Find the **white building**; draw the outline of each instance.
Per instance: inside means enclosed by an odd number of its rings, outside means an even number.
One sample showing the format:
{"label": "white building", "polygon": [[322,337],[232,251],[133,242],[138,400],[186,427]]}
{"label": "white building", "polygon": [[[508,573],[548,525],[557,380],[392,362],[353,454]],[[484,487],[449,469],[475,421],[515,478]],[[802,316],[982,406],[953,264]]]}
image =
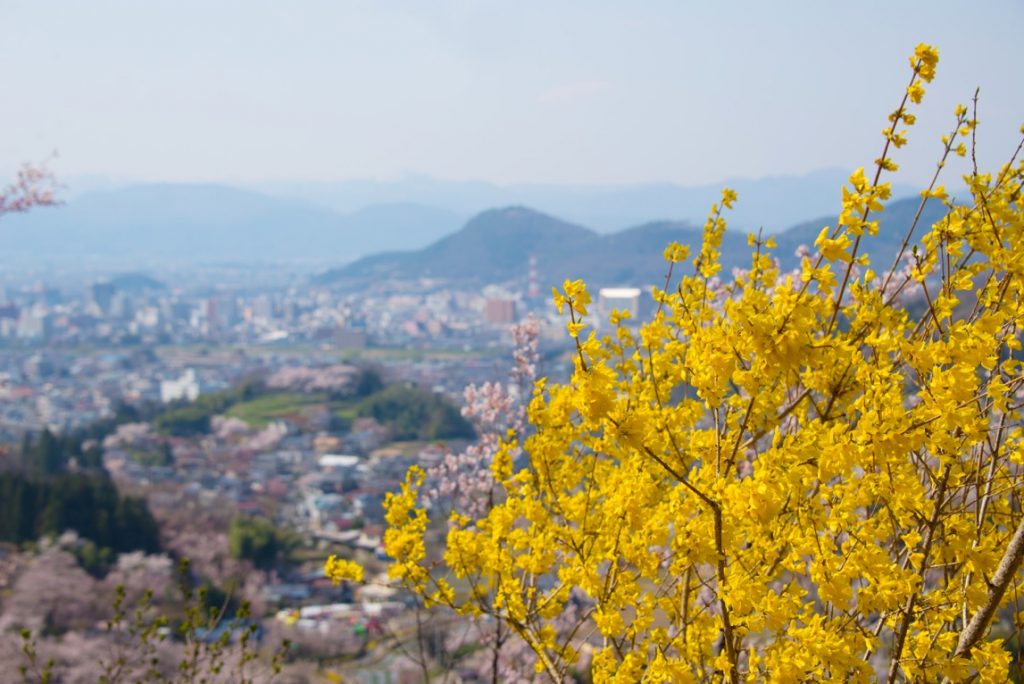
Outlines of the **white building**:
{"label": "white building", "polygon": [[351,455],[325,454],[319,458],[318,464],[321,468],[328,469],[352,469],[359,465],[361,459],[357,456]]}
{"label": "white building", "polygon": [[201,391],[201,386],[194,370],[189,367],[180,378],[176,379],[160,381],[160,396],[162,402],[167,403],[184,399],[184,400],[193,401],[198,397]]}
{"label": "white building", "polygon": [[607,322],[608,317],[612,310],[629,311],[632,320],[636,322],[640,313],[640,305],[641,289],[633,287],[611,287],[599,289],[598,307],[602,325]]}

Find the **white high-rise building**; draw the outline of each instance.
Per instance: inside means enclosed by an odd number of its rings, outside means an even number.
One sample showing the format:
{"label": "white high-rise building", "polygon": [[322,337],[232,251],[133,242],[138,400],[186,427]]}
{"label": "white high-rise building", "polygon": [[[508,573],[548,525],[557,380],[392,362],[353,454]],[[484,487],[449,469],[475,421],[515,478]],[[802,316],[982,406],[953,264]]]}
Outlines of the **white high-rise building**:
{"label": "white high-rise building", "polygon": [[637,321],[640,314],[640,307],[641,289],[633,287],[610,287],[599,289],[598,308],[601,325],[607,325],[608,317],[612,310],[629,311],[632,321]]}

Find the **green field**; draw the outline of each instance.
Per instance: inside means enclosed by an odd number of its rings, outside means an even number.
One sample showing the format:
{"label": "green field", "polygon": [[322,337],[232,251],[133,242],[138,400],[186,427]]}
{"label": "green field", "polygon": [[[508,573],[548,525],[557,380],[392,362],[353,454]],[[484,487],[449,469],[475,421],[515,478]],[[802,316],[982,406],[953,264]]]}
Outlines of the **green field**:
{"label": "green field", "polygon": [[[218,412],[226,410],[226,415],[242,420],[252,426],[261,428],[276,420],[294,417],[301,430],[305,418],[311,418],[309,408],[331,411],[330,430],[344,432],[348,430],[355,419],[360,416],[370,417],[388,428],[394,441],[429,441],[454,438],[473,438],[473,428],[461,415],[458,408],[447,399],[420,388],[390,385],[362,398],[333,399],[324,393],[307,394],[292,392],[277,392],[234,403],[224,401],[212,408]],[[210,414],[191,405],[176,409],[171,417],[190,431],[208,431]]]}
{"label": "green field", "polygon": [[310,406],[326,403],[327,399],[324,394],[276,393],[260,397],[256,399],[236,404],[228,410],[227,415],[240,419],[256,427],[263,427],[274,420],[293,415]]}
{"label": "green field", "polygon": [[457,360],[495,355],[493,351],[476,349],[465,350],[386,348],[370,348],[339,350],[338,357],[345,362],[368,361],[377,362],[398,361]]}
{"label": "green field", "polygon": [[348,402],[334,402],[331,404],[334,415],[344,420],[351,421],[358,417],[358,408],[354,403]]}

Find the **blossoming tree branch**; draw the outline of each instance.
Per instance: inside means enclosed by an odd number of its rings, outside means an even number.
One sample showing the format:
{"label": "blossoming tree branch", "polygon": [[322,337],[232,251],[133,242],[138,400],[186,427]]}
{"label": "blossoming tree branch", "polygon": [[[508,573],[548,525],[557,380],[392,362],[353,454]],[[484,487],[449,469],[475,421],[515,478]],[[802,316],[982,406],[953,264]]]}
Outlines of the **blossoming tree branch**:
{"label": "blossoming tree branch", "polygon": [[24,212],[38,206],[54,206],[60,202],[56,197],[57,184],[53,175],[44,165],[25,164],[17,173],[16,178],[5,187],[0,187],[0,216],[6,213]]}
{"label": "blossoming tree branch", "polygon": [[[888,179],[939,60],[935,48],[920,44],[910,59],[911,74],[900,104],[888,117],[881,154],[870,171],[858,170],[848,179],[836,227],[825,227],[794,273],[779,272],[772,239],[751,235],[751,265],[729,282],[719,280],[719,249],[736,193],[726,189],[707,222],[699,255],[675,243],[665,250],[668,275],[654,294],[658,311],[640,327],[629,327],[625,311],[611,314],[612,335],[594,332],[584,282],[568,282],[553,297],[576,344],[572,380],[562,385],[536,380],[523,424],[516,424],[491,442],[487,504],[450,512],[443,549],[424,542],[431,515],[426,474],[415,467],[386,502],[391,580],[433,605],[503,625],[535,653],[537,673],[560,682],[586,657],[595,682],[775,681],[1007,681],[1011,657],[1002,639],[1021,635],[1024,466],[1022,327],[1024,320],[1024,170],[1019,145],[996,171],[982,172],[975,161],[976,107],[957,106],[939,151],[939,162],[919,204],[943,203],[946,216],[934,225],[907,224],[895,263],[873,263],[866,251],[891,192]],[[947,162],[960,157],[969,168],[964,197],[951,197],[941,183]],[[333,557],[326,570],[336,581],[362,578],[362,567]]]}

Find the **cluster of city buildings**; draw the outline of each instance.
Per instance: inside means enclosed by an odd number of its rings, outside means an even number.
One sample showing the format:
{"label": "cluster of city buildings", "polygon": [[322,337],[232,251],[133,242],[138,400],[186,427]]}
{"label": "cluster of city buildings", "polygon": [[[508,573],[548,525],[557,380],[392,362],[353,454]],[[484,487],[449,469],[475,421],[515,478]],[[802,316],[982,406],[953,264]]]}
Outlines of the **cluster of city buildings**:
{"label": "cluster of city buildings", "polygon": [[[460,443],[392,445],[387,428],[371,418],[358,418],[342,430],[334,429],[320,406],[310,406],[260,427],[232,417],[215,416],[209,434],[169,438],[159,434],[151,423],[125,423],[104,440],[104,465],[126,490],[144,494],[154,512],[194,509],[262,517],[306,540],[307,545],[383,560],[384,503],[387,492],[396,490],[413,464],[428,468],[440,461],[448,449],[461,449]],[[322,635],[357,635],[361,630],[371,634],[381,622],[401,617],[407,610],[396,590],[386,586],[336,587],[324,578],[320,563],[311,568],[296,566],[289,571],[280,571],[261,589],[268,619],[276,619],[285,629]],[[169,459],[151,459],[147,455],[161,452],[169,444]]]}
{"label": "cluster of city buildings", "polygon": [[[492,343],[506,333],[509,326],[529,313],[548,319],[554,312],[547,299],[494,285],[466,290],[436,281],[383,283],[359,292],[340,292],[330,288],[309,285],[268,288],[259,284],[168,287],[144,275],[91,282],[61,289],[43,283],[7,288],[0,294],[0,347],[18,348],[48,346],[222,344],[330,344],[346,348],[371,346],[435,348],[473,348]],[[614,304],[639,309],[642,297],[636,288],[607,289],[608,309]]]}
{"label": "cluster of city buildings", "polygon": [[58,434],[87,426],[113,415],[119,405],[157,404],[178,399],[193,399],[200,393],[223,389],[254,370],[283,363],[281,358],[231,354],[165,353],[146,348],[68,349],[42,347],[34,349],[9,349],[0,354],[0,443],[16,443],[25,432],[37,432],[47,429]]}
{"label": "cluster of city buildings", "polygon": [[495,327],[509,326],[526,311],[522,302],[505,292],[469,292],[442,290],[428,293],[396,292],[369,296],[364,293],[341,295],[328,289],[297,288],[272,291],[246,290],[187,290],[153,286],[122,289],[110,281],[98,281],[78,290],[67,292],[41,284],[20,288],[8,288],[0,298],[0,345],[10,347],[105,345],[165,345],[203,343],[329,343],[344,347],[393,346],[419,342],[465,346],[494,337]]}

